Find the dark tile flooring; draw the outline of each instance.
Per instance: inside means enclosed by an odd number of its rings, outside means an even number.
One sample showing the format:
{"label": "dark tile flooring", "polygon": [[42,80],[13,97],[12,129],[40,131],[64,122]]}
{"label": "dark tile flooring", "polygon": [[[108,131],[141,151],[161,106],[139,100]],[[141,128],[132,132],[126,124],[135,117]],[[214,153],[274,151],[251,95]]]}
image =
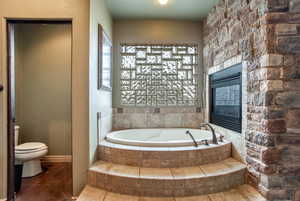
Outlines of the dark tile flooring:
{"label": "dark tile flooring", "polygon": [[47,164],[43,164],[43,168],[44,172],[37,176],[30,178],[26,178],[22,179],[22,186],[20,192],[17,193],[17,197],[16,201],[67,201],[71,200],[72,194],[72,168],[71,163],[51,163]]}

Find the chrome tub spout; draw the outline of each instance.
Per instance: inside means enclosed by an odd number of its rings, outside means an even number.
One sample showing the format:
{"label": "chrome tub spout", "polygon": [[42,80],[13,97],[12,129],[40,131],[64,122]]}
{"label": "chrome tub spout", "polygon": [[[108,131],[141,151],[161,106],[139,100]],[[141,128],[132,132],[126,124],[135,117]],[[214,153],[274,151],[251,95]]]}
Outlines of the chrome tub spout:
{"label": "chrome tub spout", "polygon": [[217,139],[214,128],[208,123],[204,123],[200,125],[199,128],[202,128],[207,126],[211,131],[212,133],[212,143],[214,144],[218,144],[218,140]]}

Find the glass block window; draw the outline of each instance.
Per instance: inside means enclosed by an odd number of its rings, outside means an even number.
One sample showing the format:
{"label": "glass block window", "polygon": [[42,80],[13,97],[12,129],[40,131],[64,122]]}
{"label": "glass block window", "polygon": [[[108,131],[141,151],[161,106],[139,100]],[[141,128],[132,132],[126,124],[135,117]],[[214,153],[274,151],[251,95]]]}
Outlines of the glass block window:
{"label": "glass block window", "polygon": [[198,57],[198,49],[197,45],[144,45],[122,44],[121,49],[120,87],[121,99],[121,105],[128,106],[194,106],[199,104],[199,99],[197,93]]}

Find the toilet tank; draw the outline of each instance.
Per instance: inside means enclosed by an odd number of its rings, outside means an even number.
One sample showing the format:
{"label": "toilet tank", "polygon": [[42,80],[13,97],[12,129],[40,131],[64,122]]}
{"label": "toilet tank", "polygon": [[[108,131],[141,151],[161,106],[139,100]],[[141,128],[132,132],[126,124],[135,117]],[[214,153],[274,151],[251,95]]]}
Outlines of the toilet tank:
{"label": "toilet tank", "polygon": [[14,129],[15,137],[15,146],[17,146],[19,141],[19,134],[20,126],[16,125],[15,125]]}

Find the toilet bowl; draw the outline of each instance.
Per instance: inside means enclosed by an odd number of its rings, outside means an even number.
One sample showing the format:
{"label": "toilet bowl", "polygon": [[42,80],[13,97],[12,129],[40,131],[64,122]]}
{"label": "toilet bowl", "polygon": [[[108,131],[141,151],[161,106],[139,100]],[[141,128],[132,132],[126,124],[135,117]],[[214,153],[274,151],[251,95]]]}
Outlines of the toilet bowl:
{"label": "toilet bowl", "polygon": [[23,170],[22,177],[32,177],[37,175],[41,173],[42,172],[40,158],[46,155],[48,151],[48,147],[44,144],[39,142],[33,142],[25,143],[18,145],[19,128],[21,128],[19,126],[15,126],[15,133],[16,137],[15,138],[16,140],[15,145],[16,143],[15,150],[15,155],[16,163],[19,164],[23,164]]}

